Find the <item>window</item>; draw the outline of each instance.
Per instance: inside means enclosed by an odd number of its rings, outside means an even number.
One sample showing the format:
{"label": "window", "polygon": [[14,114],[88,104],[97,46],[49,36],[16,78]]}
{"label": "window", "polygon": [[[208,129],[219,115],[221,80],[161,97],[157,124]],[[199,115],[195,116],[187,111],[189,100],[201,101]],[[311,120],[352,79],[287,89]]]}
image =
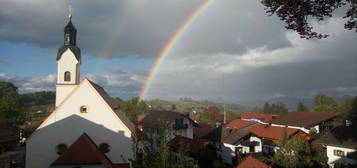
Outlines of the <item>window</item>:
{"label": "window", "polygon": [[84,105],[80,107],[80,113],[88,113],[88,107]]}
{"label": "window", "polygon": [[99,146],[99,150],[104,153],[108,153],[110,151],[110,147],[109,144],[105,143],[101,143]]}
{"label": "window", "polygon": [[70,34],[65,34],[65,44],[70,44]]}
{"label": "window", "polygon": [[183,126],[183,119],[181,117],[180,119],[176,119],[175,121],[176,125],[181,126]]}
{"label": "window", "polygon": [[339,150],[335,150],[333,151],[335,156],[345,156],[345,155],[344,151]]}
{"label": "window", "polygon": [[62,155],[67,149],[67,145],[65,144],[60,144],[56,146],[56,152],[58,155]]}
{"label": "window", "polygon": [[70,81],[71,80],[71,76],[69,71],[66,71],[64,74],[64,81]]}

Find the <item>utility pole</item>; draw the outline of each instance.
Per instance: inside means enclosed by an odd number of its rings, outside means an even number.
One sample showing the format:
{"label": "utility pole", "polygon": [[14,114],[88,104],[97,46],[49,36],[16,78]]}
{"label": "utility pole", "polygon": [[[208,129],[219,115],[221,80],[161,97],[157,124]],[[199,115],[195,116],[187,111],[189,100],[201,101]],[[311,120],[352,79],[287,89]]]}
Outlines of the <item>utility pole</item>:
{"label": "utility pole", "polygon": [[225,105],[224,101],[225,91],[225,74],[223,70],[223,75],[222,79],[223,77],[222,81],[223,79],[222,83],[223,87],[223,92],[222,101],[223,105],[224,119],[223,123],[226,124],[226,116]]}

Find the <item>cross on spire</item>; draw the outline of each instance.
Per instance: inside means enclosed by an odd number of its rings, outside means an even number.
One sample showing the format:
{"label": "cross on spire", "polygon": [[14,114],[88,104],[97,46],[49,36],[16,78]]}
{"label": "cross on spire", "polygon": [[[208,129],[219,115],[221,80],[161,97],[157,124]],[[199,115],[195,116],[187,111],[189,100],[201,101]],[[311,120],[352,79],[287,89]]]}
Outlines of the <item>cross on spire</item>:
{"label": "cross on spire", "polygon": [[70,4],[67,9],[68,9],[68,18],[71,19],[72,19],[73,6]]}

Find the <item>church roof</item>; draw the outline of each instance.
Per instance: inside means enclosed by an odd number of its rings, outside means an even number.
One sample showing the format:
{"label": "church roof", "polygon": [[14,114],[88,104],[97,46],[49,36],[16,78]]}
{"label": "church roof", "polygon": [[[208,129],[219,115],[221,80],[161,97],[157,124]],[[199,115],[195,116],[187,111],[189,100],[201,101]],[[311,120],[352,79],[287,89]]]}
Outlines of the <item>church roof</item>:
{"label": "church roof", "polygon": [[111,108],[119,118],[128,128],[131,132],[135,134],[136,130],[134,125],[126,116],[120,109],[118,104],[114,102],[114,101],[106,92],[102,87],[92,81],[88,79],[86,79],[93,87],[104,100]]}
{"label": "church roof", "polygon": [[80,165],[87,164],[85,165],[92,164],[101,164],[105,166],[107,168],[115,168],[113,163],[106,157],[106,155],[101,152],[97,146],[89,136],[85,133],[83,133],[67,150],[54,161],[51,165]]}
{"label": "church roof", "polygon": [[69,21],[65,27],[64,30],[67,31],[76,31],[76,29],[72,23],[70,19]]}

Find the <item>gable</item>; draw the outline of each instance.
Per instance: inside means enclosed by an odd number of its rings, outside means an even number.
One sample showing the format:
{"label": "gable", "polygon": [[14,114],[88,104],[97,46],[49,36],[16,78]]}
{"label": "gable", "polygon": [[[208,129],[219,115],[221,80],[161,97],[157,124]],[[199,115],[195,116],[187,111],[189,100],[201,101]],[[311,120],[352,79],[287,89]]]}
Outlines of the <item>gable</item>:
{"label": "gable", "polygon": [[[74,115],[85,119],[101,125],[116,132],[124,132],[127,137],[131,137],[135,132],[135,127],[131,121],[125,116],[125,114],[118,109],[113,109],[101,95],[96,90],[93,86],[88,79],[84,79],[78,87],[74,89],[50,115],[36,130],[28,139],[29,140],[40,129],[61,120]],[[83,105],[88,107],[88,113],[80,113],[80,109]]]}
{"label": "gable", "polygon": [[81,62],[81,53],[79,48],[75,46],[70,46],[65,45],[61,46],[58,50],[57,56],[56,60],[59,61],[66,51],[68,51],[68,50],[72,52],[74,55],[77,61]]}
{"label": "gable", "polygon": [[63,52],[60,58],[57,59],[58,62],[61,63],[70,65],[74,63],[76,64],[79,63],[79,58],[78,60],[75,54],[70,48],[66,48]]}

